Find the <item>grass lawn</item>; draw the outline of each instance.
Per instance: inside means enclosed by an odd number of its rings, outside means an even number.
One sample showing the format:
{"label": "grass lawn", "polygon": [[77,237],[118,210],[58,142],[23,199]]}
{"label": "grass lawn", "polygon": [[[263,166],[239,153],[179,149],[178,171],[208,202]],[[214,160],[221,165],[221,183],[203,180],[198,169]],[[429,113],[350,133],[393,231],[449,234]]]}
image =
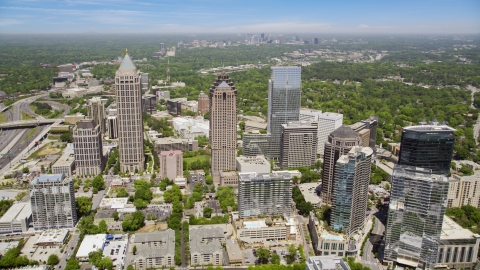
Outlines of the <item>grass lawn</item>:
{"label": "grass lawn", "polygon": [[36,118],[32,117],[27,113],[23,111],[21,111],[21,120],[29,120],[34,119]]}
{"label": "grass lawn", "polygon": [[49,140],[53,140],[60,141],[60,136],[62,135],[57,135],[49,134],[48,137]]}
{"label": "grass lawn", "polygon": [[0,123],[5,123],[7,121],[7,117],[5,112],[1,112],[3,113],[0,113]]}
{"label": "grass lawn", "polygon": [[24,142],[26,141],[30,138],[38,131],[38,127],[36,127],[34,128],[29,130],[26,135],[24,139],[21,141]]}
{"label": "grass lawn", "polygon": [[54,147],[52,143],[48,143],[33,153],[32,153],[28,159],[30,160],[41,157],[44,157],[51,154],[57,154],[61,152],[62,150],[62,149],[55,147]]}
{"label": "grass lawn", "polygon": [[210,155],[196,155],[198,156],[187,158],[182,159],[188,163],[186,164],[190,164],[198,160],[204,162],[202,161],[208,160],[210,159]]}

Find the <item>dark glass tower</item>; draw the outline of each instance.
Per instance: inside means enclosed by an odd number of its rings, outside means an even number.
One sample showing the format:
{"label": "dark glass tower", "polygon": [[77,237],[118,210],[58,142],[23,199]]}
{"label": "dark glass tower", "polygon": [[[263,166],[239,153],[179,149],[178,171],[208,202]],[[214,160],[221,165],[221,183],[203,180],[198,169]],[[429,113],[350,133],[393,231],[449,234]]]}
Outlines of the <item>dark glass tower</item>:
{"label": "dark glass tower", "polygon": [[431,169],[433,174],[440,174],[448,176],[450,169],[452,157],[455,138],[454,129],[445,125],[422,125],[418,126],[411,126],[403,128],[399,158],[398,164]]}

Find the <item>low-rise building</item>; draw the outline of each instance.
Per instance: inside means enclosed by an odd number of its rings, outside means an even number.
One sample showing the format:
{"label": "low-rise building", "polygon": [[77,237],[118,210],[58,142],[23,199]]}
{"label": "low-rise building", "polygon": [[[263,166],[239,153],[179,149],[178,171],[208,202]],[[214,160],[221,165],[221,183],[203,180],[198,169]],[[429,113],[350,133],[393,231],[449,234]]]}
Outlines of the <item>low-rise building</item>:
{"label": "low-rise building", "polygon": [[223,248],[221,243],[225,241],[224,230],[220,227],[215,227],[189,226],[189,238],[191,254],[190,263],[191,266],[203,266],[212,265],[219,266],[223,265]]}
{"label": "low-rise building", "polygon": [[331,255],[342,257],[353,255],[356,253],[358,248],[355,241],[349,239],[346,235],[339,233],[329,231],[323,226],[323,221],[319,221],[314,212],[310,212],[309,219],[308,227],[310,234],[315,253],[320,256],[324,256]]}
{"label": "low-rise building", "polygon": [[437,263],[436,267],[448,267],[448,269],[476,269],[475,266],[477,263],[477,257],[480,241],[480,235],[463,228],[447,216],[444,216],[442,227],[442,231],[440,237],[438,251]]}
{"label": "low-rise building", "polygon": [[216,185],[225,186],[231,186],[235,187],[238,186],[238,176],[236,172],[234,171],[220,171],[218,172],[214,172],[212,176],[213,177],[213,181]]}
{"label": "low-rise building", "polygon": [[310,256],[306,265],[306,270],[350,270],[350,267],[349,267],[347,262],[343,261],[342,257],[333,255],[333,256]]}
{"label": "low-rise building", "polygon": [[247,121],[249,120],[245,121],[245,132],[250,132],[254,130],[266,130],[267,128],[267,123],[264,121],[260,122],[254,121]]}
{"label": "low-rise building", "polygon": [[85,115],[81,114],[82,113],[78,113],[74,115],[66,115],[64,118],[64,122],[69,124],[74,125],[81,120],[83,120],[85,119]]}
{"label": "low-rise building", "polygon": [[209,137],[209,120],[205,120],[202,116],[196,117],[186,116],[188,117],[176,117],[172,119],[174,129],[177,131],[182,138],[186,138],[193,139],[198,136],[204,136]]}
{"label": "low-rise building", "polygon": [[183,152],[194,151],[198,151],[199,149],[197,140],[187,139],[180,139],[169,137],[165,138],[158,138],[155,142],[155,149],[157,153],[164,151],[179,150]]}
{"label": "low-rise building", "polygon": [[50,229],[42,232],[36,243],[37,246],[61,246],[65,244],[69,234],[69,230],[65,229]]}
{"label": "low-rise building", "polygon": [[228,262],[230,265],[235,264],[242,264],[243,260],[243,253],[239,245],[236,240],[231,239],[227,239],[226,242],[226,251],[228,259]]}
{"label": "low-rise building", "polygon": [[270,173],[270,169],[271,167],[270,163],[264,156],[260,155],[258,156],[240,156],[236,158],[236,165],[237,171],[239,171],[243,173],[247,172],[266,173]]}
{"label": "low-rise building", "polygon": [[7,211],[0,219],[0,234],[6,233],[21,232],[28,232],[30,222],[32,222],[32,211],[30,202],[22,203],[17,203],[12,205]]}
{"label": "low-rise building", "polygon": [[126,252],[128,244],[128,237],[127,235],[126,239],[121,235],[114,235],[120,237],[115,237],[112,235],[107,235],[107,240],[105,243],[103,251],[103,256],[112,259],[114,267],[119,267],[116,269],[122,269],[125,264],[124,262],[126,257]]}
{"label": "low-rise building", "polygon": [[128,198],[103,198],[100,203],[99,208],[102,209],[116,209],[125,208],[125,204],[126,206],[128,203]]}
{"label": "low-rise building", "polygon": [[98,225],[103,219],[107,224],[108,224],[115,221],[114,218],[114,213],[117,211],[114,209],[99,209],[95,215],[94,218],[94,224]]}
{"label": "low-rise building", "polygon": [[61,157],[53,164],[52,169],[53,174],[63,174],[67,176],[67,177],[71,177],[73,171],[75,167],[75,160],[74,155],[67,152],[68,153],[63,153]]}
{"label": "low-rise building", "polygon": [[76,254],[76,259],[77,259],[81,261],[88,261],[88,258],[89,260],[88,254],[93,251],[101,250],[103,251],[106,240],[106,234],[97,234],[93,235],[85,235],[83,240]]}
{"label": "low-rise building", "polygon": [[277,241],[284,240],[296,240],[297,230],[293,218],[287,219],[283,217],[273,218],[274,217],[264,218],[249,218],[243,219],[239,217],[238,212],[232,212],[232,225],[236,233],[238,239],[246,243],[252,244],[265,243],[266,241],[277,240]]}
{"label": "low-rise building", "polygon": [[132,254],[129,258],[132,260],[129,263],[130,265],[135,264],[138,269],[145,269],[169,267],[173,267],[175,264],[174,255],[175,257],[175,233],[171,228],[163,231],[156,231],[149,233],[137,233],[132,236],[131,242],[132,249],[134,245],[137,251],[135,255]]}

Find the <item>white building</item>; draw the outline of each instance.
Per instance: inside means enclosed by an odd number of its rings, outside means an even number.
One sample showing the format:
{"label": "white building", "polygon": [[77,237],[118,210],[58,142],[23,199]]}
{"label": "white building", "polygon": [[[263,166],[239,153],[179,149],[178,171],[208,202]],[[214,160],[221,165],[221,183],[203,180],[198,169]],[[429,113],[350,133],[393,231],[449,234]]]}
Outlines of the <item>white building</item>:
{"label": "white building", "polygon": [[314,121],[318,123],[318,130],[317,134],[318,140],[317,154],[322,155],[324,154],[324,145],[327,140],[329,134],[341,126],[343,122],[343,114],[327,112],[323,113],[319,110],[305,109],[300,109],[300,121]]}
{"label": "white building", "polygon": [[209,136],[209,121],[200,116],[201,117],[176,117],[172,119],[174,129],[179,133],[182,138],[186,138],[193,139],[197,136],[204,135],[208,138]]}
{"label": "white building", "polygon": [[266,160],[264,156],[256,156],[252,157],[240,156],[236,158],[237,170],[243,173],[247,172],[266,173],[270,173],[270,163]]}
{"label": "white building", "polygon": [[75,167],[75,159],[74,155],[69,153],[70,152],[64,152],[60,158],[56,161],[52,167],[52,170],[53,174],[64,174],[68,177],[71,177],[73,171]]}
{"label": "white building", "polygon": [[24,203],[17,203],[12,205],[8,210],[0,219],[0,233],[24,232],[28,231],[30,222],[32,221],[32,214],[31,205],[29,201]]}
{"label": "white building", "polygon": [[76,259],[80,260],[81,261],[88,261],[89,257],[88,256],[89,253],[93,251],[101,250],[103,251],[106,240],[106,234],[98,234],[94,235],[85,235],[83,240],[76,254]]}
{"label": "white building", "polygon": [[315,256],[309,257],[308,261],[306,264],[306,270],[350,270],[350,267],[349,267],[347,262],[343,261],[343,259],[341,256],[337,256],[333,255],[334,256]]}

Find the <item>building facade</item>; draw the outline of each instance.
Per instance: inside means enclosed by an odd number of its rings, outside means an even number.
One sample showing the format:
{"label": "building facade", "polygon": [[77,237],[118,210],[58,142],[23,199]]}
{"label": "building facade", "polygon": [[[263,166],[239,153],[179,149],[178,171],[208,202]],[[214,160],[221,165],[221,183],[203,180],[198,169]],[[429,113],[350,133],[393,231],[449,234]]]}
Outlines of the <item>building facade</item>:
{"label": "building facade", "polygon": [[142,111],[142,94],[140,84],[140,73],[132,61],[127,51],[122,63],[116,73],[115,76],[116,96],[117,108],[119,148],[120,157],[120,170],[125,172],[143,171],[145,162],[144,149],[144,141]]}
{"label": "building facade", "polygon": [[261,134],[257,129],[248,133],[243,133],[243,147],[242,154],[245,156],[253,156],[264,155],[267,159],[269,151],[270,144],[271,134]]}
{"label": "building facade", "polygon": [[368,195],[368,187],[370,180],[371,165],[373,152],[371,148],[358,146],[351,149],[348,154],[340,157],[336,164],[331,220],[334,230],[341,230],[348,235],[357,231],[363,227],[365,220],[365,214],[367,209]]}
{"label": "building facade", "polygon": [[155,149],[158,154],[162,151],[179,150],[183,152],[196,151],[199,149],[197,140],[182,138],[176,138],[169,137],[165,138],[160,138],[156,140],[155,141]]}
{"label": "building facade", "polygon": [[340,156],[345,155],[354,147],[360,145],[360,138],[356,132],[352,128],[347,125],[343,125],[334,131],[329,135],[324,147],[324,161],[323,165],[322,188],[321,192],[322,202],[326,204],[332,204],[334,183],[335,179],[335,165]]}
{"label": "building facade", "polygon": [[210,265],[219,266],[223,265],[223,248],[221,244],[225,242],[224,230],[220,227],[215,227],[211,228],[199,226],[191,226],[189,227],[190,257],[190,265],[195,267],[198,266],[203,266]]}
{"label": "building facade", "polygon": [[107,118],[108,136],[109,139],[117,139],[118,137],[118,128],[117,117],[115,116],[108,116]]}
{"label": "building facade", "polygon": [[199,114],[204,114],[208,112],[209,112],[209,98],[202,90],[198,96],[198,106],[197,110]]}
{"label": "building facade", "polygon": [[88,114],[88,118],[94,120],[94,121],[96,125],[100,125],[100,128],[101,134],[105,134],[106,130],[105,119],[105,104],[106,100],[96,96],[89,100]]}
{"label": "building facade", "polygon": [[210,126],[209,137],[211,149],[211,167],[212,173],[222,171],[234,171],[236,168],[236,141],[237,135],[236,112],[237,92],[233,83],[226,74],[224,70],[222,73],[217,79],[211,87],[209,96],[210,100],[210,120],[209,124]]}
{"label": "building facade", "polygon": [[385,239],[385,260],[393,261],[397,264],[428,269],[432,269],[436,262],[445,211],[447,202],[448,186],[448,179],[446,176],[433,174],[430,169],[419,168],[401,165],[397,165],[394,169],[392,177],[392,185]]}
{"label": "building facade", "polygon": [[70,228],[74,227],[77,221],[76,208],[73,184],[71,178],[56,174],[41,174],[31,181],[29,188],[33,225],[34,229],[37,230],[61,228]]}
{"label": "building facade", "polygon": [[171,228],[163,231],[156,231],[148,233],[137,233],[134,235],[133,244],[137,250],[136,254],[132,255],[130,264],[135,264],[138,269],[155,269],[167,267],[175,267],[175,233]]}
{"label": "building facade", "polygon": [[279,159],[281,168],[311,167],[316,163],[317,145],[318,140],[317,137],[317,122],[295,121],[297,122],[290,122],[286,124],[282,124],[282,130],[280,144],[280,157]]}
{"label": "building facade", "polygon": [[323,156],[324,152],[324,146],[329,134],[341,126],[343,122],[343,114],[327,112],[324,113],[320,110],[304,109],[300,109],[300,121],[309,121],[318,123],[318,130],[317,134],[318,138],[317,147],[317,154]]}
{"label": "building facade", "polygon": [[68,177],[71,177],[75,167],[75,160],[74,155],[68,152],[64,153],[63,153],[61,157],[56,161],[52,167],[52,170],[53,174],[64,174]]}
{"label": "building facade", "polygon": [[268,153],[269,158],[280,159],[280,145],[282,129],[282,125],[292,121],[298,121],[299,119],[301,92],[301,67],[288,66],[286,67],[272,67],[271,72],[271,79],[269,80],[268,91],[268,121],[267,131],[271,134],[270,145],[270,153]]}
{"label": "building facade", "polygon": [[103,151],[101,134],[100,129],[100,125],[98,125],[92,120],[81,120],[73,130],[73,137],[76,174],[79,175],[97,175],[102,173],[103,169]]}
{"label": "building facade", "polygon": [[455,129],[447,126],[430,123],[431,124],[424,125],[404,127],[402,133],[401,144],[398,164],[431,169],[433,173],[438,174],[449,175],[452,158],[455,139]]}
{"label": "building facade", "polygon": [[160,174],[161,178],[167,178],[171,180],[175,180],[178,176],[183,176],[183,159],[182,152],[178,150],[173,151],[164,151],[160,152]]}
{"label": "building facade", "polygon": [[291,213],[291,205],[292,191],[291,187],[292,183],[292,177],[288,172],[280,173],[258,173],[252,172],[250,173],[239,173],[238,190],[238,207],[239,217],[242,218],[251,216],[276,215],[286,216],[289,217]]}
{"label": "building facade", "polygon": [[480,171],[476,170],[478,171],[474,171],[474,175],[468,176],[460,176],[454,173],[449,179],[449,187],[447,203],[447,208],[454,207],[461,207],[465,205],[471,205],[477,208],[480,208]]}

